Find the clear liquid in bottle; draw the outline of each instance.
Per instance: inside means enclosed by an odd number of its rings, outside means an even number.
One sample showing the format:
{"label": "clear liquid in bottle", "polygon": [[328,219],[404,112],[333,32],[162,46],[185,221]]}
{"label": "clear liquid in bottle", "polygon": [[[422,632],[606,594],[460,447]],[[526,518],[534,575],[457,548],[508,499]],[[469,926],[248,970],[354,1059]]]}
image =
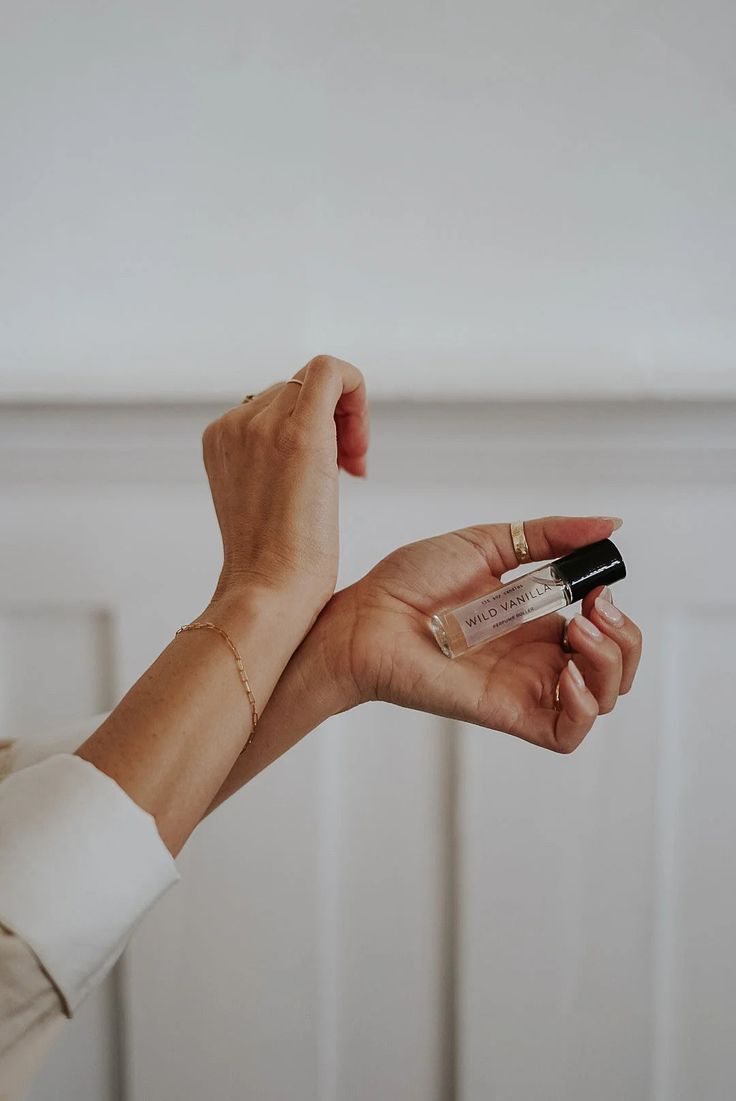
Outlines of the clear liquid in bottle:
{"label": "clear liquid in bottle", "polygon": [[553,564],[524,575],[488,594],[452,610],[435,614],[430,621],[431,629],[440,647],[448,657],[457,657],[469,650],[500,637],[525,623],[565,607],[570,601],[570,591],[567,583],[558,576]]}

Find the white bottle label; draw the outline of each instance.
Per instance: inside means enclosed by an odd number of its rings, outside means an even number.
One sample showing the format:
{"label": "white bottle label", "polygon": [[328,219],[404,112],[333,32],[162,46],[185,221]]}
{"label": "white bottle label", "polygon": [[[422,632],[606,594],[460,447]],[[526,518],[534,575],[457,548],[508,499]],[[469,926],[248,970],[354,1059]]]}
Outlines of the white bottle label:
{"label": "white bottle label", "polygon": [[491,639],[497,634],[503,634],[524,622],[564,605],[565,601],[561,584],[552,582],[548,583],[534,574],[527,574],[489,594],[458,609],[454,613],[469,648]]}

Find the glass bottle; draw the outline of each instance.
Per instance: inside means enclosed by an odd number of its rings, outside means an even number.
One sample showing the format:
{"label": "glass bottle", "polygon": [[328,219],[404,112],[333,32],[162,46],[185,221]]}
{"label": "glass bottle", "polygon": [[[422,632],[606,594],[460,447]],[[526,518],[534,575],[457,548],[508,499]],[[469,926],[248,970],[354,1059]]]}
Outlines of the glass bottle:
{"label": "glass bottle", "polygon": [[443,611],[432,616],[430,625],[438,645],[448,657],[455,658],[476,647],[500,637],[526,623],[561,609],[578,600],[597,587],[609,585],[626,576],[626,568],[620,553],[611,540],[605,539],[578,549],[546,566],[538,567],[490,593],[451,610]]}

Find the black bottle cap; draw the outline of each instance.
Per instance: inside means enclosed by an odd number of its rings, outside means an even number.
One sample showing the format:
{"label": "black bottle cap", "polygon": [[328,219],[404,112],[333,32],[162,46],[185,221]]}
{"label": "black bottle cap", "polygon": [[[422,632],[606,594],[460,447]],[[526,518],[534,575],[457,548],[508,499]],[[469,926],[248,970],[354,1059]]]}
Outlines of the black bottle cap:
{"label": "black bottle cap", "polygon": [[611,540],[604,539],[576,550],[554,561],[553,565],[558,576],[567,583],[572,595],[572,602],[580,600],[596,587],[609,585],[626,577],[626,568],[620,552]]}

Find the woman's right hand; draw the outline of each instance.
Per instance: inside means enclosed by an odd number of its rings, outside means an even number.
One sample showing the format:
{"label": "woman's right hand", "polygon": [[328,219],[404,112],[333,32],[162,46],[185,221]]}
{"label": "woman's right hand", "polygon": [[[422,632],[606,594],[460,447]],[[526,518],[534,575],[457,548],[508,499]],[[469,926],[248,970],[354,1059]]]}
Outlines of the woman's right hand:
{"label": "woman's right hand", "polygon": [[368,416],[363,376],[355,366],[330,356],[317,356],[293,377],[303,384],[278,383],[228,412],[209,425],[203,435],[203,455],[223,543],[223,564],[211,607],[264,593],[270,605],[283,609],[283,616],[273,626],[294,649],[334,591],[338,564],[338,467],[358,476],[364,475],[368,436]]}

